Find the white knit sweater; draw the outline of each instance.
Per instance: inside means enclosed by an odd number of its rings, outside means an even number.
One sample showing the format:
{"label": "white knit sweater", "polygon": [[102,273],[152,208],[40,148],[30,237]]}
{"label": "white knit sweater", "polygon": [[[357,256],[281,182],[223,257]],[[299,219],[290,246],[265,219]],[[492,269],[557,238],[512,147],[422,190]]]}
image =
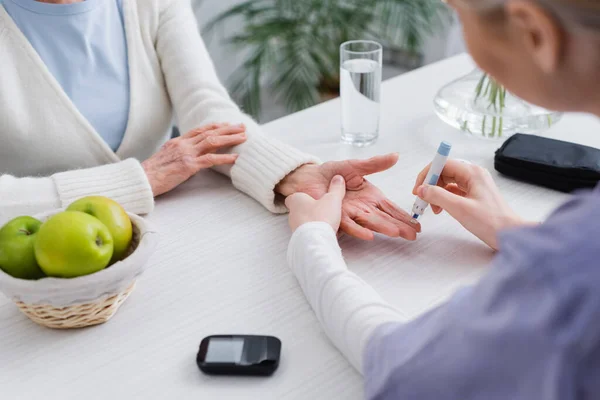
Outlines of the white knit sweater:
{"label": "white knit sweater", "polygon": [[150,186],[140,163],[156,152],[168,138],[174,114],[182,133],[212,122],[246,123],[248,142],[231,150],[241,155],[235,166],[218,170],[230,176],[235,187],[251,196],[273,212],[285,211],[284,207],[276,203],[273,189],[280,180],[299,166],[317,160],[280,143],[262,136],[258,125],[233,103],[218,78],[209,55],[201,38],[188,0],[123,0],[123,7],[127,41],[131,92],[129,120],[123,142],[115,154],[69,99],[25,37],[0,4],[0,223],[17,215],[31,214],[67,205],[76,199],[91,194],[108,196],[123,204],[128,211],[143,214],[151,211],[154,203]]}

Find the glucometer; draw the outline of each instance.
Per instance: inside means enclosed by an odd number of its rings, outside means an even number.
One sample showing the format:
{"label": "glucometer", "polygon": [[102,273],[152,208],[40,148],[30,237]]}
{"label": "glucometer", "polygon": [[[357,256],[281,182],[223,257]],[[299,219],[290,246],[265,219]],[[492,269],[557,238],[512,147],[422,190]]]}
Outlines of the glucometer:
{"label": "glucometer", "polygon": [[239,335],[216,335],[207,337],[202,340],[197,357],[197,364],[201,371],[210,375],[235,375],[258,376],[270,376],[276,371],[279,365],[282,344],[278,338],[271,336]]}

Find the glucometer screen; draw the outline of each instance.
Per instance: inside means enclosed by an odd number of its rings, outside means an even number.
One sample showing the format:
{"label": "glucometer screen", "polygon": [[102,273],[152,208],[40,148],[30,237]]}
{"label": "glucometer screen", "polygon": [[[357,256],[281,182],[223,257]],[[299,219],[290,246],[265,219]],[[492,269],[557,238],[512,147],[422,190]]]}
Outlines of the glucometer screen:
{"label": "glucometer screen", "polygon": [[241,362],[245,340],[241,338],[211,338],[208,344],[208,348],[205,357],[205,361],[211,363],[233,363],[237,364]]}

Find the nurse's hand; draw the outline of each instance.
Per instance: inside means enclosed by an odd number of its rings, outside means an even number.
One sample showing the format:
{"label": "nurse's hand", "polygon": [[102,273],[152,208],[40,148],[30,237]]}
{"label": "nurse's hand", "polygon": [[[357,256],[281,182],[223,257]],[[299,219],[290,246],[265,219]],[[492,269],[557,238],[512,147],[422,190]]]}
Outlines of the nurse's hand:
{"label": "nurse's hand", "polygon": [[325,222],[329,224],[336,233],[340,226],[342,215],[342,203],[346,193],[346,185],[343,176],[336,176],[331,180],[328,192],[317,201],[306,193],[296,193],[286,198],[285,204],[290,211],[289,218],[289,224],[293,232],[305,223],[314,222]]}
{"label": "nurse's hand", "polygon": [[445,210],[468,230],[494,249],[498,250],[497,234],[500,230],[525,224],[523,220],[510,208],[501,195],[489,171],[479,166],[468,164],[455,160],[448,160],[440,178],[437,186],[423,185],[429,170],[429,165],[418,176],[413,193],[431,204],[434,213],[438,214]]}
{"label": "nurse's hand", "polygon": [[201,170],[219,165],[234,164],[237,159],[238,154],[217,154],[219,150],[241,144],[246,141],[245,125],[213,124],[193,130],[182,136],[171,140],[164,144],[158,152],[141,164],[149,180],[154,196],[158,196],[173,189],[190,178]]}

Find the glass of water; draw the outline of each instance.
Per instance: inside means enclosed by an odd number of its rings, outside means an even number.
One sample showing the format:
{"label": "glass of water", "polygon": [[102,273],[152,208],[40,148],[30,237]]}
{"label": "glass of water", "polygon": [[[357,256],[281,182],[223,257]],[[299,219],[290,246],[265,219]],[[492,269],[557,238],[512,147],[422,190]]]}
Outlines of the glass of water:
{"label": "glass of water", "polygon": [[358,147],[364,147],[375,143],[379,134],[380,106],[380,97],[382,73],[383,48],[378,42],[363,40],[342,43],[340,50],[341,55],[340,90],[342,105],[342,141]]}

